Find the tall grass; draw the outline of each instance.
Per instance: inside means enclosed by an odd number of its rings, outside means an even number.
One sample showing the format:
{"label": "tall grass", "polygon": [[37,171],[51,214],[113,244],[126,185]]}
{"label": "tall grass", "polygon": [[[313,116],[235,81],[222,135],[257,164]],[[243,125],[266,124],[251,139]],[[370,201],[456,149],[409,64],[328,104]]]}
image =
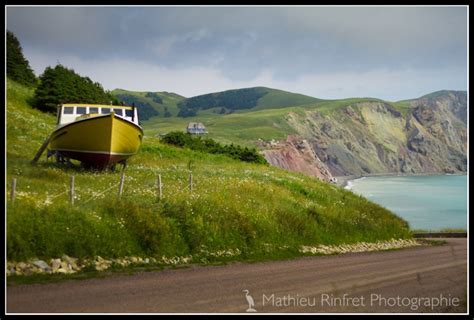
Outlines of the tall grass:
{"label": "tall grass", "polygon": [[[337,244],[411,237],[407,223],[387,210],[351,192],[299,174],[291,173],[269,166],[246,163],[221,155],[214,155],[162,145],[157,138],[145,136],[141,151],[128,162],[123,198],[117,197],[120,173],[87,171],[80,168],[65,168],[42,160],[34,167],[29,162],[50,128],[54,127],[54,117],[37,113],[28,106],[27,100],[31,93],[17,84],[8,82],[7,126],[8,142],[7,182],[17,177],[17,196],[14,204],[7,201],[7,259],[21,260],[33,257],[48,258],[65,254],[78,257],[100,255],[104,257],[117,257],[129,255],[165,256],[195,254],[205,250],[239,249],[244,257],[260,257],[268,254],[267,247],[297,247],[301,245]],[[69,178],[74,173],[77,197],[73,207],[68,202],[67,190]],[[189,171],[187,165],[193,159],[194,188],[191,195],[187,183]],[[164,186],[162,200],[157,198],[156,175],[161,173]],[[18,131],[28,139],[20,138]]]}

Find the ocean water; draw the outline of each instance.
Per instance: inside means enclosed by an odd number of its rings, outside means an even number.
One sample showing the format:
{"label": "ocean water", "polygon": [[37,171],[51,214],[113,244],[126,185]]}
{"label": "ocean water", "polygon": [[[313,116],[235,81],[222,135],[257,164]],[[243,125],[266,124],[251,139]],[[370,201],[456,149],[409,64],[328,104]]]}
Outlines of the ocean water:
{"label": "ocean water", "polygon": [[431,175],[429,176],[388,176],[366,177],[350,181],[346,187],[355,193],[362,195],[370,200],[383,206],[395,213],[407,221],[412,229],[439,230],[443,228],[462,228],[467,229],[467,175]]}

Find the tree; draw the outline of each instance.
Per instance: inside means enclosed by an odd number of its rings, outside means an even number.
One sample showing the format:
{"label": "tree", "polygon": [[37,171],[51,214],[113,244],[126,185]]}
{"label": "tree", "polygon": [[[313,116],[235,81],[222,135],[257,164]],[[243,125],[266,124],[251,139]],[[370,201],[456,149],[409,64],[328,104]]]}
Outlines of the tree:
{"label": "tree", "polygon": [[167,107],[165,107],[164,117],[166,118],[168,117],[172,117],[171,111],[170,113]]}
{"label": "tree", "polygon": [[20,83],[24,85],[30,86],[34,86],[37,84],[37,80],[29,64],[28,60],[24,57],[21,46],[19,41],[13,33],[7,30],[7,77]]}
{"label": "tree", "polygon": [[262,90],[259,88],[243,88],[245,89],[230,90],[222,92],[202,95],[193,97],[183,100],[178,103],[179,112],[177,117],[184,117],[195,116],[199,110],[203,110],[220,107],[220,114],[231,113],[236,110],[254,108],[257,104],[259,99],[269,92]]}
{"label": "tree", "polygon": [[111,103],[118,104],[118,100],[108,92],[105,91],[99,82],[93,82],[89,77],[82,77],[74,72],[72,69],[68,69],[60,64],[53,68],[47,67],[44,72],[40,77],[40,83],[35,92],[33,105],[40,110],[50,112],[56,112],[58,105],[66,103],[79,103],[102,104],[109,104]]}
{"label": "tree", "polygon": [[149,102],[143,101],[143,98],[128,94],[115,94],[115,97],[127,105],[135,105],[138,109],[139,116],[140,120],[147,120],[152,117],[157,116],[159,116],[159,112],[153,108],[153,106],[148,103]]}

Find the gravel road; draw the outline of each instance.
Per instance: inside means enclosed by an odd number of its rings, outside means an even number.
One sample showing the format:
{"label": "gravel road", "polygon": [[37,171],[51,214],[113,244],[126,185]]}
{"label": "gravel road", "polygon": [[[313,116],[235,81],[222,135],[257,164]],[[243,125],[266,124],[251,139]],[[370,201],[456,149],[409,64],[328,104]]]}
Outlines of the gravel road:
{"label": "gravel road", "polygon": [[466,312],[467,276],[467,239],[451,238],[446,245],[417,247],[393,251],[345,254],[336,256],[306,257],[291,260],[254,263],[236,263],[220,266],[194,266],[182,269],[171,269],[153,272],[141,272],[131,275],[114,275],[101,279],[72,280],[59,283],[11,286],[7,288],[7,313],[189,313],[244,313],[249,307],[243,290],[247,289],[255,302],[254,308],[257,312],[292,313],[391,312]]}

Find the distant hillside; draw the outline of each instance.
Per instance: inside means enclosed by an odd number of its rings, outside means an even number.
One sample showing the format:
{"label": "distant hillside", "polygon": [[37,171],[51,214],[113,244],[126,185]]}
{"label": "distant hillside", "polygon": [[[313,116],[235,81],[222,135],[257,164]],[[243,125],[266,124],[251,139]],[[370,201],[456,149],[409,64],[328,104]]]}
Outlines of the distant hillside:
{"label": "distant hillside", "polygon": [[146,120],[152,117],[175,117],[178,113],[177,103],[186,98],[175,93],[163,92],[139,92],[120,89],[114,89],[111,93],[118,99],[129,105],[134,104],[137,106],[140,113],[140,120]]}
{"label": "distant hillside", "polygon": [[312,104],[324,101],[324,100],[301,94],[275,89],[263,87],[257,88],[264,91],[268,93],[258,100],[257,105],[255,109],[258,110],[263,109],[282,108],[292,106],[298,106]]}
{"label": "distant hillside", "polygon": [[[433,99],[448,95],[451,93],[456,94],[467,95],[467,92],[465,91],[446,90],[445,90],[441,90],[439,91],[433,92],[429,94],[423,96],[418,99],[425,98],[429,98]],[[416,99],[411,99],[414,100],[418,100]]]}
{"label": "distant hillside", "polygon": [[183,100],[178,105],[179,111],[178,116],[183,117],[195,116],[202,110],[215,109],[213,113],[226,114],[241,110],[255,110],[281,108],[316,103],[322,101],[316,98],[280,90],[263,87],[255,87],[253,88],[246,88],[206,94],[193,97]]}
{"label": "distant hillside", "polygon": [[320,113],[319,109],[305,111],[303,114],[289,113],[286,118],[288,123],[300,138],[308,141],[318,158],[326,164],[333,175],[341,175],[395,172],[409,173],[466,172],[467,168],[467,97],[465,92],[455,91],[444,91],[403,102],[369,101],[347,103],[344,107]]}
{"label": "distant hillside", "polygon": [[[370,173],[402,172],[406,173],[465,172],[467,168],[467,95],[465,91],[449,91],[445,90],[428,94],[419,98],[395,102],[391,102],[373,98],[356,98],[336,100],[326,100],[301,106],[256,110],[252,109],[225,115],[202,112],[191,118],[175,118],[165,121],[151,120],[145,124],[145,131],[149,134],[160,134],[175,130],[184,130],[187,122],[192,121],[203,122],[212,138],[225,143],[237,143],[249,146],[257,145],[265,151],[269,162],[278,166],[288,168],[303,167],[302,163],[312,163],[329,170],[332,175],[362,175]],[[273,139],[278,142],[269,143]]]}

